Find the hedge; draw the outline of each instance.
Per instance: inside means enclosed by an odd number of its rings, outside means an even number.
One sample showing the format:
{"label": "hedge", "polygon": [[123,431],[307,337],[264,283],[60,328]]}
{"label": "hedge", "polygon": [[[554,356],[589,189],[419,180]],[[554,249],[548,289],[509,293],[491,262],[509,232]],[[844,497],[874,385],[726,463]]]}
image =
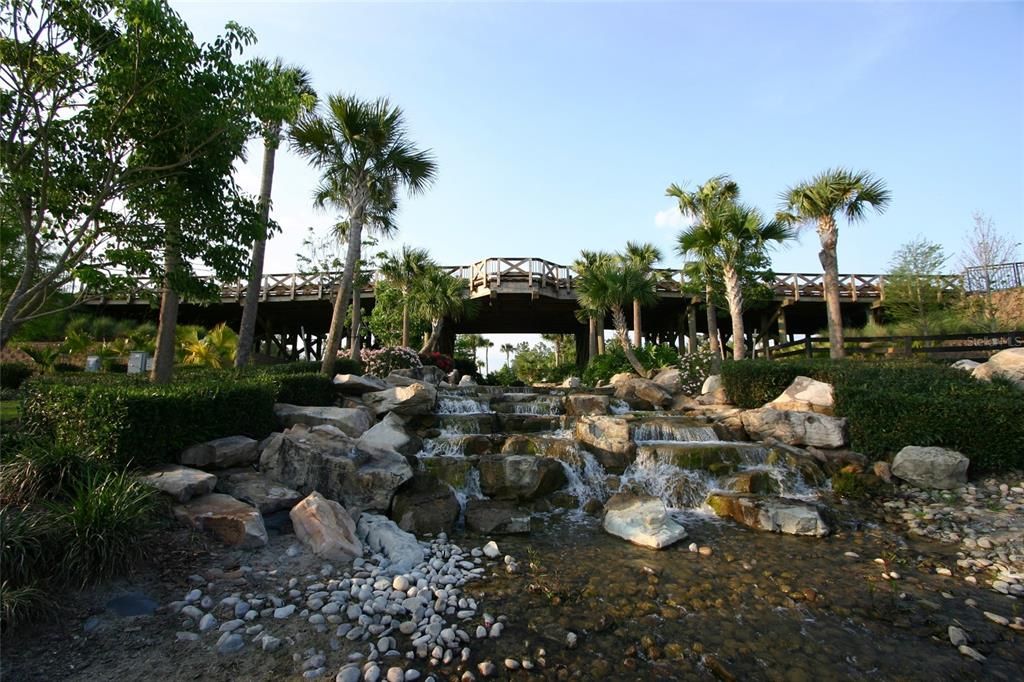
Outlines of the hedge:
{"label": "hedge", "polygon": [[971,458],[973,473],[984,473],[1024,467],[1024,394],[1006,383],[978,381],[962,370],[927,363],[903,361],[866,362],[862,361],[786,361],[747,360],[725,363],[722,372],[723,384],[732,402],[743,408],[759,407],[778,396],[798,374],[833,384],[836,415],[847,418],[851,447],[859,452],[879,458],[890,458],[906,445],[946,447],[960,452]]}
{"label": "hedge", "polygon": [[336,388],[331,378],[319,373],[302,373],[292,374],[280,373],[276,375],[270,374],[263,375],[276,387],[275,402],[306,406],[329,406],[334,405],[337,394]]}
{"label": "hedge", "polygon": [[164,386],[151,385],[132,377],[101,375],[40,378],[27,382],[23,418],[26,427],[50,436],[58,446],[78,448],[114,466],[142,466],[175,461],[179,453],[188,446],[211,439],[234,435],[263,438],[275,428],[273,408],[279,386],[269,379],[257,377],[237,378],[230,381],[199,375]]}
{"label": "hedge", "polygon": [[18,362],[0,362],[0,388],[7,389],[16,390],[20,388],[23,382],[33,375],[34,372],[33,368],[26,364]]}

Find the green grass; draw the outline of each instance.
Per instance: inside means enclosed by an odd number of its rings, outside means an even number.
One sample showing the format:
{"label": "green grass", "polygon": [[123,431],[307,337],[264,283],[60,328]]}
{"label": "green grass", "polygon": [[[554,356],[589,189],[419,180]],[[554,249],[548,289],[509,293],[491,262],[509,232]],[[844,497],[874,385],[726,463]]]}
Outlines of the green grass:
{"label": "green grass", "polygon": [[6,400],[4,401],[0,401],[0,423],[17,422],[20,418],[20,400]]}

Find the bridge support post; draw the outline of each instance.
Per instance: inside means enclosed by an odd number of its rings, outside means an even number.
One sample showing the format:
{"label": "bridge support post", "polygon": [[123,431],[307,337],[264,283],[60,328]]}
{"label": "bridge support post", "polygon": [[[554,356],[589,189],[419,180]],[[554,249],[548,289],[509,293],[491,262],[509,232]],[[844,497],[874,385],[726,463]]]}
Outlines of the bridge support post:
{"label": "bridge support post", "polygon": [[689,347],[689,352],[694,353],[697,349],[697,306],[692,303],[687,306],[688,341]]}
{"label": "bridge support post", "polygon": [[784,306],[780,306],[778,313],[778,343],[783,344],[788,341],[787,326],[785,308]]}
{"label": "bridge support post", "polygon": [[687,317],[686,312],[680,312],[677,318],[677,349],[679,354],[682,355],[687,352],[686,347]]}
{"label": "bridge support post", "polygon": [[589,329],[586,331],[578,331],[574,333],[576,360],[576,366],[578,370],[583,371],[587,365],[590,359],[590,353],[591,345],[596,345],[596,338],[595,344],[591,344],[591,334]]}

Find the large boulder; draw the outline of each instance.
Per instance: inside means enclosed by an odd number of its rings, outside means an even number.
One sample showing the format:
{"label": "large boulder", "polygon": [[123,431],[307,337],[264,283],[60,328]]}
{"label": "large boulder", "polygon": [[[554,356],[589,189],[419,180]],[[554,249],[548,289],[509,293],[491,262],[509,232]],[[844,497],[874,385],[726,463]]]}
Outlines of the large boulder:
{"label": "large boulder", "polygon": [[353,440],[337,428],[327,425],[308,428],[302,425],[298,425],[273,436],[260,458],[260,470],[283,485],[305,494],[318,491],[326,497],[339,502],[354,514],[365,510],[388,511],[395,490],[412,477],[412,470],[405,457],[394,452],[367,453],[356,448]]}
{"label": "large boulder", "polygon": [[254,439],[243,436],[229,436],[194,445],[183,451],[179,457],[179,463],[190,467],[219,469],[249,465],[254,463],[259,457],[258,442]]}
{"label": "large boulder", "polygon": [[531,516],[529,512],[518,507],[515,503],[510,501],[483,499],[469,499],[466,505],[465,515],[467,528],[471,531],[486,535],[497,534],[520,534],[529,533],[531,528]]}
{"label": "large boulder", "polygon": [[346,510],[337,502],[326,498],[314,491],[292,508],[289,514],[296,535],[315,555],[330,561],[347,563],[362,555],[362,545],[356,535],[356,525]]}
{"label": "large boulder", "polygon": [[972,377],[988,381],[997,376],[1008,380],[1019,388],[1024,390],[1024,348],[1011,348],[997,352],[986,361],[972,370]]}
{"label": "large boulder", "polygon": [[720,375],[711,375],[704,382],[701,389],[701,394],[697,399],[699,404],[704,405],[714,405],[727,404],[729,400]]}
{"label": "large boulder", "polygon": [[267,544],[268,536],[261,514],[253,507],[225,494],[213,493],[192,499],[185,504],[174,506],[173,513],[178,520],[198,530],[212,534],[227,545],[245,548],[261,547]]}
{"label": "large boulder", "polygon": [[333,381],[341,393],[348,395],[362,395],[368,392],[387,390],[387,384],[378,378],[371,375],[337,374]]}
{"label": "large boulder", "polygon": [[402,529],[416,534],[450,532],[454,529],[460,510],[459,502],[452,488],[430,473],[421,472],[415,474],[412,479],[395,494],[392,505],[392,517]]}
{"label": "large boulder", "polygon": [[435,366],[425,366],[422,368],[423,380],[431,384],[437,385],[444,381],[446,376],[443,370]]}
{"label": "large boulder", "polygon": [[170,464],[165,465],[139,477],[142,482],[149,486],[169,495],[178,502],[186,502],[194,497],[212,493],[217,482],[217,477],[204,471],[179,465]]}
{"label": "large boulder", "polygon": [[297,491],[282,485],[262,474],[251,470],[245,470],[224,473],[217,482],[216,491],[222,493],[227,494],[255,507],[264,515],[268,515],[278,511],[290,509],[303,498],[302,494]]}
{"label": "large boulder", "polygon": [[485,455],[479,460],[480,481],[481,489],[486,495],[500,499],[515,500],[531,500],[555,491],[565,485],[567,479],[563,467],[558,460],[530,455]]}
{"label": "large boulder", "polygon": [[768,497],[739,493],[713,493],[707,498],[707,503],[718,516],[732,519],[745,526],[755,529],[794,535],[804,535],[820,537],[829,534],[829,528],[817,507],[802,501],[778,497]]}
{"label": "large boulder", "polygon": [[677,368],[669,367],[661,370],[653,377],[653,381],[671,394],[675,395],[681,392],[683,382],[680,370]]}
{"label": "large boulder", "polygon": [[414,455],[422,449],[422,440],[405,429],[405,420],[400,416],[394,413],[388,413],[381,421],[373,426],[360,436],[356,442],[356,447],[367,452],[375,453],[382,452],[397,452],[403,455]]}
{"label": "large boulder", "polygon": [[437,396],[436,388],[432,385],[417,382],[407,386],[397,386],[381,391],[367,393],[363,395],[363,400],[375,413],[379,417],[389,411],[404,416],[424,415],[429,414],[433,411]]}
{"label": "large boulder", "polygon": [[649,410],[668,406],[672,404],[672,394],[654,381],[638,377],[620,380],[615,386],[615,397],[626,402],[634,409]]}
{"label": "large boulder", "polygon": [[827,448],[840,448],[846,443],[846,419],[811,412],[780,410],[765,408],[744,411],[741,417],[743,427],[752,439],[757,440],[772,438],[791,445],[810,445]]}
{"label": "large boulder", "polygon": [[333,426],[353,438],[357,438],[370,428],[375,421],[373,416],[369,410],[362,408],[355,409],[334,407],[308,406],[299,406],[283,403],[278,403],[274,405],[275,415],[282,426],[286,428],[300,424],[311,427],[322,425],[328,425]]}
{"label": "large boulder", "polygon": [[[413,385],[417,383],[421,383],[425,380],[420,376],[414,376],[411,370],[394,370],[384,380],[387,386],[400,386],[405,387]],[[422,371],[418,373],[422,376]]]}
{"label": "large boulder", "polygon": [[579,394],[572,394],[565,397],[565,411],[568,416],[597,415],[608,415],[610,404],[610,397],[605,395]]}
{"label": "large boulder", "polygon": [[391,572],[408,572],[424,560],[424,550],[420,545],[415,536],[403,530],[393,521],[383,516],[375,514],[361,514],[357,524],[357,535],[371,552],[383,554],[389,561]]}
{"label": "large boulder", "polygon": [[575,438],[611,473],[622,473],[635,458],[636,446],[631,438],[629,421],[621,417],[601,416],[582,416],[577,421],[575,427]]}
{"label": "large boulder", "polygon": [[457,489],[465,489],[470,483],[471,478],[478,460],[476,456],[434,456],[422,458],[421,463],[426,471],[434,475],[441,481]]}
{"label": "large boulder", "polygon": [[779,410],[802,411],[813,412],[830,416],[834,414],[834,403],[833,388],[830,384],[818,381],[805,376],[797,376],[789,386],[775,399],[764,405],[764,407]]}
{"label": "large boulder", "polygon": [[659,549],[666,547],[687,537],[686,529],[670,517],[664,503],[659,498],[648,495],[628,493],[617,493],[610,498],[605,505],[606,511],[603,522],[603,527],[606,532],[644,547]]}
{"label": "large boulder", "polygon": [[981,364],[983,364],[976,361],[968,359],[962,359],[952,363],[950,366],[955,369],[959,369],[964,371],[971,372]]}
{"label": "large boulder", "polygon": [[905,446],[894,458],[891,469],[893,475],[919,488],[930,489],[954,489],[965,485],[967,481],[966,473],[970,462],[968,458],[959,452],[938,447]]}

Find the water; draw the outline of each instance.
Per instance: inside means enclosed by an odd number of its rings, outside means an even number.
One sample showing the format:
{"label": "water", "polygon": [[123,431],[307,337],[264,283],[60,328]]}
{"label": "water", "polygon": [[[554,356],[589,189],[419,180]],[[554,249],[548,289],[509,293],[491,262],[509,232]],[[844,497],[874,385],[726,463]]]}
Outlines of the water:
{"label": "water", "polygon": [[564,489],[579,501],[579,509],[583,509],[588,501],[595,500],[603,503],[608,499],[609,495],[606,481],[607,473],[590,452],[576,450],[576,456],[575,461],[561,460],[568,482]]}
{"label": "water", "polygon": [[526,402],[518,402],[511,405],[513,414],[530,415],[557,416],[564,413],[564,408],[561,400],[547,399],[537,399],[537,400]]}
{"label": "water", "polygon": [[716,488],[716,480],[711,474],[701,470],[682,469],[659,455],[656,451],[649,448],[640,448],[636,459],[626,470],[621,479],[622,489],[645,493],[660,498],[670,510],[692,510],[701,508],[709,493]]}
{"label": "water", "polygon": [[631,410],[630,405],[621,399],[613,398],[610,402],[609,412],[613,415],[623,415],[629,413]]}
{"label": "water", "polygon": [[437,413],[449,415],[454,414],[473,414],[492,413],[489,406],[489,401],[486,403],[474,398],[461,396],[441,395],[438,400],[438,406]]}
{"label": "water", "polygon": [[663,418],[642,421],[632,425],[631,432],[633,439],[638,442],[647,441],[702,442],[715,441],[719,437],[711,426],[695,423],[691,420],[684,420]]}

